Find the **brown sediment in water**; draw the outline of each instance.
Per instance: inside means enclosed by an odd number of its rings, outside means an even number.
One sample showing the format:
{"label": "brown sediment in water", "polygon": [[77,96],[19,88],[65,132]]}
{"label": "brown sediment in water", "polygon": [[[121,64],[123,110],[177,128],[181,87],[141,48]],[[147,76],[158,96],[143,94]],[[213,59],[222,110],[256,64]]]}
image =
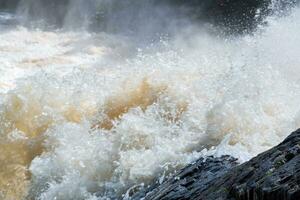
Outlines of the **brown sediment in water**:
{"label": "brown sediment in water", "polygon": [[66,57],[57,55],[59,56],[54,56],[47,58],[40,58],[28,59],[26,58],[24,59],[19,63],[20,67],[26,67],[30,66],[41,67],[49,65],[58,64],[68,64],[72,63],[72,61]]}
{"label": "brown sediment in water", "polygon": [[105,119],[92,127],[98,127],[103,129],[110,130],[113,126],[113,122],[118,119],[132,108],[140,107],[144,112],[148,106],[153,104],[158,98],[166,89],[166,86],[161,86],[155,87],[149,84],[150,83],[145,78],[137,88],[126,91],[122,94],[118,94],[118,96],[110,97],[106,102],[103,109],[105,115]]}
{"label": "brown sediment in water", "polygon": [[[25,102],[17,94],[12,94],[9,99],[5,109],[1,114],[1,125],[0,149],[0,198],[2,200],[18,200],[24,198],[27,194],[30,183],[31,175],[28,168],[34,158],[42,154],[45,150],[43,144],[45,138],[44,134],[51,125],[58,122],[54,120],[52,116],[44,116],[42,104],[35,99],[31,98]],[[69,106],[61,111],[61,115],[63,116],[65,121],[77,123],[80,123],[86,113],[81,112],[74,107]],[[63,105],[57,105],[54,103],[57,107],[52,109],[62,109]],[[17,133],[17,137],[13,136]]]}
{"label": "brown sediment in water", "polygon": [[[34,157],[38,156],[43,152],[42,143],[39,136],[47,129],[51,121],[46,122],[43,124],[39,124],[34,123],[34,118],[41,113],[41,108],[34,102],[25,109],[28,111],[21,111],[24,107],[24,102],[16,95],[12,95],[9,101],[9,107],[3,112],[1,118],[5,120],[1,122],[3,125],[1,128],[4,135],[1,139],[0,152],[1,152],[0,161],[1,165],[0,170],[0,186],[2,194],[1,198],[5,200],[14,199],[20,199],[27,193],[27,189],[29,184],[30,174],[28,170],[28,166]],[[15,139],[8,139],[13,132],[20,134],[23,138]]]}
{"label": "brown sediment in water", "polygon": [[[125,90],[126,92],[117,96],[111,97],[107,100],[104,106],[104,113],[105,117],[104,120],[93,126],[94,129],[96,127],[104,129],[109,130],[114,127],[113,126],[114,121],[119,119],[126,113],[131,109],[139,107],[144,111],[151,105],[158,101],[159,97],[163,94],[167,92],[167,85],[161,85],[155,86],[150,84],[146,77],[137,88],[129,90]],[[179,102],[181,103],[177,103],[177,107],[175,115],[172,115],[169,111],[163,114],[166,119],[173,122],[178,121],[183,112],[187,110],[187,103],[183,102]]]}
{"label": "brown sediment in water", "polygon": [[5,200],[16,199],[14,200],[22,199],[27,193],[30,181],[30,173],[28,170],[28,166],[35,157],[39,155],[43,152],[42,141],[43,140],[35,139],[34,140],[22,141],[18,141],[8,142],[10,141],[1,142],[0,150],[1,154],[0,159],[1,164],[0,169],[0,186],[2,194],[1,199]]}
{"label": "brown sediment in water", "polygon": [[[44,134],[52,125],[66,122],[81,123],[83,119],[95,117],[99,111],[96,106],[92,105],[88,102],[82,102],[78,105],[68,104],[64,102],[54,100],[46,103],[35,97],[30,95],[30,88],[25,88],[20,94],[10,93],[6,101],[4,110],[0,114],[0,126],[1,130],[0,147],[0,200],[18,200],[23,198],[27,195],[30,184],[31,175],[28,169],[33,159],[46,151],[43,145],[45,138]],[[157,102],[162,95],[167,93],[167,86],[150,84],[148,80],[144,79],[136,88],[125,88],[124,91],[115,96],[109,97],[107,101],[101,107],[100,112],[104,112],[105,118],[91,128],[100,128],[108,130],[112,129],[114,125],[114,121],[118,120],[131,109],[139,107],[144,111],[151,105]],[[187,110],[187,104],[183,102],[176,103],[176,112],[165,112],[160,115],[168,121],[174,122],[178,121],[183,113]],[[46,112],[44,107],[49,107],[60,115],[60,119],[56,119],[54,115]]]}

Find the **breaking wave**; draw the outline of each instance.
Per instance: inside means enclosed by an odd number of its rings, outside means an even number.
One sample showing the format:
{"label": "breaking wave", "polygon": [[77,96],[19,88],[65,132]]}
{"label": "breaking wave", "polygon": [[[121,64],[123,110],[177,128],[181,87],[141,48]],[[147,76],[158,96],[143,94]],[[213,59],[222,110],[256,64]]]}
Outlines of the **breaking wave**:
{"label": "breaking wave", "polygon": [[[162,181],[168,174],[202,156],[215,155],[231,155],[243,162],[279,143],[290,132],[300,126],[299,82],[300,59],[298,55],[300,40],[300,8],[294,8],[291,14],[280,18],[273,16],[267,18],[268,25],[259,27],[257,31],[251,34],[228,37],[212,34],[211,30],[192,23],[176,30],[172,35],[164,34],[157,35],[156,40],[141,41],[124,34],[109,32],[92,32],[84,30],[39,29],[15,25],[9,28],[2,21],[13,20],[16,16],[6,13],[0,14],[0,101],[0,199],[104,199],[129,198],[130,190],[143,186],[158,178]],[[156,33],[154,28],[146,26],[152,33]]]}

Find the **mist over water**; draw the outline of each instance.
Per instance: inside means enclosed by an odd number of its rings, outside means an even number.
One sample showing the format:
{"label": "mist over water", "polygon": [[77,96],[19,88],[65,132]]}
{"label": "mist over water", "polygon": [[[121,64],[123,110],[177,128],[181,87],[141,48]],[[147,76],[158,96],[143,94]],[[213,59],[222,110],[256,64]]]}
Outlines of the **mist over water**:
{"label": "mist over water", "polygon": [[227,35],[218,27],[206,20],[196,20],[189,7],[154,1],[138,1],[80,0],[58,1],[27,0],[19,2],[15,12],[0,12],[0,164],[0,199],[54,199],[63,200],[74,199],[83,200],[129,198],[131,191],[157,180],[162,181],[169,174],[202,156],[233,155],[242,163],[277,144],[300,125],[300,109],[298,100],[300,96],[300,80],[298,75],[300,68],[299,46],[300,42],[300,8],[294,7],[284,16],[271,15],[263,19],[251,34]]}

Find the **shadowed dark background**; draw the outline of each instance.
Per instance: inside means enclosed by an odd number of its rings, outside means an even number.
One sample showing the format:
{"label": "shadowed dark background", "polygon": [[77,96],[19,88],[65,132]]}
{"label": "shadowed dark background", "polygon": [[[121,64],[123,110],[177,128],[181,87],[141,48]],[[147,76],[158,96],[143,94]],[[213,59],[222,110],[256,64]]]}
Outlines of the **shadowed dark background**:
{"label": "shadowed dark background", "polygon": [[[100,0],[30,0],[0,0],[0,8],[5,9],[16,10],[21,13],[25,14],[25,22],[43,19],[46,23],[62,28],[65,24],[83,26],[79,22],[89,18],[93,27],[97,27],[103,30],[114,31],[121,27],[128,27],[133,30],[142,24],[137,21],[144,21],[144,17],[150,20],[162,21],[161,28],[165,27],[164,24],[168,24],[170,20],[169,16],[176,18],[186,18],[192,21],[207,22],[222,28],[225,32],[234,33],[248,33],[254,30],[258,24],[263,23],[265,16],[280,10],[281,13],[297,3],[298,0],[285,1],[287,0],[219,0],[146,0]],[[76,22],[71,24],[70,21]],[[161,27],[157,26],[157,30]]]}

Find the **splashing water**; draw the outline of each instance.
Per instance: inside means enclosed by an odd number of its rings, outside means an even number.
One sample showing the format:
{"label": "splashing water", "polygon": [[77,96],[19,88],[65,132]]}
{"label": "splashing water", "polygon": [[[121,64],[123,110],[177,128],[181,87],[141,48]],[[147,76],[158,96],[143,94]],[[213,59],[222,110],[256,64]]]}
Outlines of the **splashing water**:
{"label": "splashing water", "polygon": [[263,27],[254,34],[230,38],[216,37],[199,27],[191,26],[177,32],[171,37],[161,37],[159,41],[154,41],[142,45],[131,38],[119,34],[99,33],[92,33],[85,31],[45,31],[18,27],[1,29],[0,40],[0,199],[109,199],[120,198],[129,188],[149,183],[154,179],[181,167],[201,156],[230,154],[243,162],[277,144],[290,132],[300,126],[300,109],[298,100],[300,96],[298,73],[300,69],[299,45],[300,41],[300,9],[295,7],[291,15],[282,18],[268,17],[268,27]]}

